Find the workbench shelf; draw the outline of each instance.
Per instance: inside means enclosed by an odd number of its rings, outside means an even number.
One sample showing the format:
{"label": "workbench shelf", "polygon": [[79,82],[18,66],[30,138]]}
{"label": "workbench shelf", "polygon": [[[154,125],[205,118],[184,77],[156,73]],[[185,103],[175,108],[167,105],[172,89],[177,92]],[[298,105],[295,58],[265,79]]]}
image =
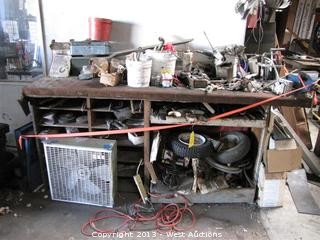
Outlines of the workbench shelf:
{"label": "workbench shelf", "polygon": [[101,107],[103,108],[94,108],[90,110],[93,112],[101,112],[108,113],[112,113],[115,111],[111,110],[107,109],[109,108],[105,108]]}
{"label": "workbench shelf", "polygon": [[[245,127],[258,128],[262,128],[266,127],[266,121],[264,120],[250,120],[238,118],[226,118],[222,119],[218,119],[213,121],[202,122],[198,122],[194,125],[201,126],[216,126],[235,127]],[[151,117],[151,124],[158,124],[162,125],[179,124],[190,123],[185,120],[185,118],[168,118],[165,120],[152,116]]]}
{"label": "workbench shelf", "polygon": [[57,111],[55,110],[60,111],[70,111],[83,112],[87,112],[87,109],[85,109],[78,107],[55,107],[43,106],[39,106],[41,107],[37,107],[41,110],[46,110]]}
{"label": "workbench shelf", "polygon": [[[162,183],[165,181],[159,179],[150,185],[149,191],[158,197],[151,197],[151,201],[154,203],[185,203],[185,198],[178,195],[183,195],[192,203],[247,203],[251,204],[254,203],[256,188],[255,184],[257,180],[258,163],[260,163],[264,146],[264,140],[266,128],[261,126],[267,126],[267,120],[259,120],[265,122],[257,128],[246,125],[241,126],[241,131],[245,131],[247,136],[249,136],[252,148],[243,160],[248,158],[249,160],[250,169],[242,170],[241,174],[245,174],[246,178],[250,178],[239,184],[226,184],[227,173],[223,173],[226,175],[217,175],[218,171],[221,174],[221,170],[218,168],[213,171],[211,169],[208,182],[202,184],[202,186],[206,186],[213,185],[213,189],[208,188],[208,189],[195,192],[192,191],[194,177],[184,173],[187,169],[180,168],[180,170],[175,170],[181,174],[178,178],[180,183],[176,189]],[[173,145],[169,144],[169,141],[173,138],[169,137],[172,132],[172,136],[191,131],[190,127],[186,127],[174,133],[173,131],[165,132],[161,135],[162,143],[159,144],[160,148],[155,162],[157,177],[162,178],[162,173],[169,163],[164,161],[163,154],[164,150]],[[219,129],[224,126],[198,126],[192,126],[194,132],[207,137],[212,140],[216,139],[221,134]],[[235,126],[226,126],[228,132],[239,131],[239,125]],[[220,187],[216,179],[217,176],[224,176],[224,185]],[[175,195],[178,197],[172,198],[161,197],[161,195]],[[200,158],[198,162],[205,161],[205,158]],[[192,159],[189,159],[189,167],[191,164]],[[174,159],[182,158],[178,156]],[[163,166],[159,168],[159,164]],[[232,165],[228,167],[235,167]],[[241,178],[239,174],[239,179]]]}
{"label": "workbench shelf", "polygon": [[88,124],[73,123],[69,123],[59,124],[58,123],[54,124],[46,124],[43,123],[39,125],[43,127],[47,127],[52,128],[50,127],[57,128],[74,128],[87,129],[89,128]]}
{"label": "workbench shelf", "polygon": [[[30,102],[35,134],[39,133],[46,128],[58,129],[61,133],[65,127],[77,127],[81,131],[86,130],[90,131],[107,130],[107,126],[101,114],[114,114],[114,109],[110,109],[110,102],[122,104],[131,107],[132,101],[135,101],[136,109],[144,119],[143,127],[181,123],[186,123],[186,120],[163,120],[153,116],[153,107],[161,102],[186,104],[191,103],[207,103],[219,106],[224,104],[247,105],[274,97],[274,94],[227,91],[215,91],[211,93],[182,88],[160,88],[156,87],[138,88],[133,88],[126,86],[111,87],[107,88],[101,85],[97,79],[86,81],[80,81],[73,77],[58,80],[47,78],[36,81],[23,89],[23,96]],[[150,158],[151,144],[152,140],[150,132],[144,132],[144,143],[141,147],[133,145],[127,138],[127,134],[111,136],[109,137],[116,140],[119,148],[118,163],[130,165],[130,174],[143,156],[144,162],[141,174],[147,187],[152,191],[161,192],[167,191],[161,187],[161,183],[155,174]],[[268,112],[265,119],[237,119],[236,116],[204,123],[204,128],[214,128],[219,126],[253,128],[259,128],[261,133],[258,139],[258,153],[255,159],[255,164],[252,177],[256,179],[256,169],[262,158],[267,130]],[[251,188],[225,189],[208,194],[197,194],[186,196],[193,202],[253,202],[256,187]],[[75,112],[77,116],[81,111],[88,116],[88,124],[43,124],[41,115],[46,111]],[[294,106],[307,107],[311,105],[311,100],[301,95],[281,98],[271,102],[276,106]],[[41,141],[37,139],[37,147],[41,166],[43,170],[42,174],[45,184],[47,179]],[[125,183],[126,190],[137,191],[132,178],[118,179]],[[140,154],[134,156],[128,149]],[[121,153],[122,149],[126,149],[126,153]],[[162,199],[161,202],[170,201],[167,199]],[[161,201],[158,199],[153,199],[154,202]],[[212,115],[206,114],[206,118]],[[128,127],[140,127],[136,125]],[[150,188],[149,183],[152,183]]]}

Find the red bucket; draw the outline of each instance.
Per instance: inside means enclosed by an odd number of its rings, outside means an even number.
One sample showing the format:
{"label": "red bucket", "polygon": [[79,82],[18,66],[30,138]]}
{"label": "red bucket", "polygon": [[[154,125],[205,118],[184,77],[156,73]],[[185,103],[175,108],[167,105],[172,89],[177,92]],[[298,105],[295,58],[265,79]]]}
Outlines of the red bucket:
{"label": "red bucket", "polygon": [[91,40],[108,41],[110,36],[112,21],[109,19],[100,18],[90,17],[89,20],[89,37]]}

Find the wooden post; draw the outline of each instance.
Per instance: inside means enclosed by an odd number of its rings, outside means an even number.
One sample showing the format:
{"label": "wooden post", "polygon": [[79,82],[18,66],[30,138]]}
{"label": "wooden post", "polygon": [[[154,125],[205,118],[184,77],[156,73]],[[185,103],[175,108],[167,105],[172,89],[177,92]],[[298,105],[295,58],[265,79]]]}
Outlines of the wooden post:
{"label": "wooden post", "polygon": [[95,117],[92,111],[92,101],[91,103],[92,99],[88,97],[86,99],[86,108],[88,120],[88,131],[91,132],[92,132],[92,126],[94,122],[94,117]]}
{"label": "wooden post", "polygon": [[[144,181],[145,185],[149,186],[150,176],[148,169],[148,164],[150,164],[150,132],[144,132]],[[150,125],[151,104],[151,102],[147,100],[144,100],[144,127],[149,127]]]}
{"label": "wooden post", "polygon": [[[150,162],[150,132],[144,132],[144,184],[147,188],[149,186],[150,178],[151,175],[151,179],[152,183],[157,181],[157,177],[154,170],[153,166]],[[151,102],[148,100],[144,100],[144,127],[150,127],[150,122],[151,106]]]}
{"label": "wooden post", "polygon": [[[46,167],[45,158],[41,141],[40,139],[36,138],[35,141],[36,141],[37,155],[39,163],[42,181],[45,187],[48,187],[48,181]],[[40,133],[40,129],[38,124],[40,121],[40,117],[38,107],[32,104],[30,104],[31,106],[32,120],[33,124],[34,134],[38,134]]]}

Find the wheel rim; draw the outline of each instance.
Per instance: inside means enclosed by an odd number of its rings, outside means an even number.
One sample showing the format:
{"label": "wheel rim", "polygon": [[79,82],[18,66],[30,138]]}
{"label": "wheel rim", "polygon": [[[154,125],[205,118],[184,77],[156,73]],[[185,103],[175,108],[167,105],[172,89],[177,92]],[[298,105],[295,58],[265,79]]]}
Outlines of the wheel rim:
{"label": "wheel rim", "polygon": [[[178,135],[178,140],[182,143],[186,145],[189,145],[190,134],[192,133],[182,133]],[[193,134],[195,135],[194,146],[198,146],[202,145],[206,142],[206,138],[203,136],[199,134]]]}

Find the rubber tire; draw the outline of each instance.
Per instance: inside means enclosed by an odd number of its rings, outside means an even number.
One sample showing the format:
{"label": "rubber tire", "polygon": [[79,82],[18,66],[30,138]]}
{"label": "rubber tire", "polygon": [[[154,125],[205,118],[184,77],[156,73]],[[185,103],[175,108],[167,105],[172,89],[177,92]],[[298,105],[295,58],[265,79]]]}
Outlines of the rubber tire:
{"label": "rubber tire", "polygon": [[202,144],[198,146],[194,146],[190,148],[189,148],[187,144],[181,142],[178,137],[179,135],[180,134],[173,136],[170,142],[171,148],[174,154],[180,157],[185,158],[183,157],[194,158],[202,158],[208,156],[210,156],[213,152],[213,146],[208,136],[202,134],[198,134],[204,137],[206,141]]}
{"label": "rubber tire", "polygon": [[251,146],[251,142],[248,136],[240,132],[230,132],[223,136],[219,141],[223,142],[228,141],[235,141],[237,142],[235,146],[233,147],[217,153],[213,153],[212,156],[214,160],[215,161],[222,164],[230,164],[239,161],[245,157],[248,153],[250,150]]}
{"label": "rubber tire", "polygon": [[238,174],[242,172],[242,170],[241,168],[233,167],[229,167],[220,163],[219,163],[215,161],[210,157],[206,157],[205,160],[208,164],[209,166],[225,173],[232,174]]}

